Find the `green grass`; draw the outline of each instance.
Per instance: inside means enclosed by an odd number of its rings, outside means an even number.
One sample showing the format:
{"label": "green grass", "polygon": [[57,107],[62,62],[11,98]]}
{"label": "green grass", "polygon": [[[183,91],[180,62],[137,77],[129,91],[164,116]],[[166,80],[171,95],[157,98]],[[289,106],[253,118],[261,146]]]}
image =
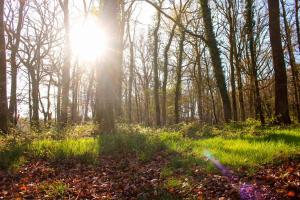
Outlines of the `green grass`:
{"label": "green grass", "polygon": [[[110,135],[103,135],[96,137],[91,137],[92,130],[94,129],[92,125],[74,127],[67,130],[66,136],[57,139],[56,134],[52,137],[41,138],[41,136],[28,143],[19,143],[17,142],[6,144],[4,139],[0,137],[0,168],[8,168],[22,164],[25,158],[42,158],[57,162],[69,160],[91,164],[97,164],[99,156],[106,155],[117,156],[136,155],[139,160],[146,162],[150,160],[159,152],[164,151],[170,154],[170,163],[167,167],[164,174],[167,176],[175,169],[182,168],[188,173],[192,166],[199,165],[209,171],[215,169],[211,162],[207,161],[206,157],[213,157],[218,160],[225,166],[237,169],[242,167],[253,171],[263,164],[274,163],[286,158],[294,156],[300,151],[300,127],[259,127],[255,121],[249,121],[244,124],[236,123],[218,127],[202,126],[195,124],[182,125],[167,129],[155,129],[145,128],[138,126],[121,126],[117,133]],[[74,131],[73,136],[70,130]],[[48,130],[46,135],[50,135]]]}
{"label": "green grass", "polygon": [[[178,159],[186,158],[181,162],[186,162],[186,165],[197,162],[200,162],[197,164],[204,164],[201,158],[206,157],[206,153],[212,156],[221,162],[224,166],[229,166],[236,169],[240,167],[255,168],[263,164],[275,162],[280,158],[283,158],[295,155],[300,151],[300,129],[296,128],[297,129],[276,129],[272,130],[268,129],[260,132],[259,136],[251,134],[236,133],[232,134],[228,133],[224,136],[221,135],[208,138],[192,139],[187,137],[183,138],[179,132],[169,133],[165,133],[161,134],[160,138],[169,149],[182,155]],[[209,169],[209,165],[205,166]]]}
{"label": "green grass", "polygon": [[174,188],[178,188],[181,187],[181,186],[183,182],[181,179],[173,177],[168,178],[165,182],[165,187],[168,189]]}
{"label": "green grass", "polygon": [[49,196],[49,198],[60,198],[64,197],[67,192],[68,192],[69,188],[69,186],[63,182],[61,181],[55,181],[51,182],[47,182],[43,183],[38,186],[38,189],[43,192]]}
{"label": "green grass", "polygon": [[67,160],[69,159],[78,161],[80,162],[92,164],[97,163],[98,159],[99,151],[99,143],[97,139],[91,138],[83,138],[79,139],[75,139],[55,140],[48,139],[33,141],[28,147],[28,152],[31,157],[35,157],[47,159],[54,161]]}

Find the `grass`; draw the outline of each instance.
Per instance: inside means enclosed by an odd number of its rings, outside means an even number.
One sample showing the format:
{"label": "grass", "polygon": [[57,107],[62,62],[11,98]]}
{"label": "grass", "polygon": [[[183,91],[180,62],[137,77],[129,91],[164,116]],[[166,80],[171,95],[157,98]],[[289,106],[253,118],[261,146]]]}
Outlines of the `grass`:
{"label": "grass", "polygon": [[263,128],[259,127],[255,121],[249,121],[245,124],[229,124],[221,127],[201,126],[196,124],[180,125],[166,129],[155,129],[145,128],[138,126],[121,126],[118,132],[114,134],[91,137],[94,127],[90,125],[74,127],[70,127],[62,137],[57,137],[59,134],[52,129],[45,132],[47,137],[40,136],[29,142],[6,142],[5,138],[0,139],[0,168],[10,169],[20,165],[24,162],[25,158],[41,158],[50,160],[55,162],[63,160],[69,160],[91,164],[97,164],[99,156],[106,155],[114,156],[132,154],[136,155],[141,161],[146,162],[152,159],[158,152],[163,151],[167,152],[173,155],[170,159],[170,164],[165,170],[162,176],[171,176],[173,169],[184,168],[188,174],[190,167],[197,164],[209,171],[214,170],[214,166],[206,158],[214,158],[220,161],[224,165],[234,169],[243,168],[253,171],[263,164],[273,163],[281,160],[285,158],[295,156],[300,150],[300,127],[271,127]]}
{"label": "grass", "polygon": [[[300,150],[300,131],[299,127],[294,129],[276,129],[272,130],[268,129],[260,132],[260,135],[238,133],[222,135],[200,139],[186,138],[188,137],[182,138],[181,134],[177,132],[171,133],[162,133],[160,137],[169,149],[183,155],[179,158],[186,157],[181,162],[186,162],[188,164],[198,162],[201,164],[205,165],[200,158],[207,157],[207,153],[211,157],[213,157],[221,162],[224,166],[229,166],[235,169],[242,167],[253,169],[263,164],[275,162],[279,158],[289,157],[297,154]],[[206,165],[206,166],[209,170],[210,166]],[[175,167],[181,166],[177,164]]]}
{"label": "grass", "polygon": [[80,162],[92,164],[97,163],[98,159],[97,158],[99,154],[99,143],[97,139],[91,138],[82,138],[80,139],[75,139],[55,140],[45,139],[32,142],[28,147],[28,151],[31,157],[35,157],[47,159],[54,161],[65,160],[69,159],[78,161]]}
{"label": "grass", "polygon": [[69,188],[69,186],[63,182],[61,181],[54,181],[52,182],[47,182],[43,183],[38,186],[39,190],[44,192],[50,198],[60,198],[64,197],[67,192],[68,192]]}

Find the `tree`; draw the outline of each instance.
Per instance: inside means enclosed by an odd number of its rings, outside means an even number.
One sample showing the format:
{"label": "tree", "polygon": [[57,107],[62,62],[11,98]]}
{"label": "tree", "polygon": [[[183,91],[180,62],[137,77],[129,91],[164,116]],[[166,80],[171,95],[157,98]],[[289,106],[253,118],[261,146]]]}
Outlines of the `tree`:
{"label": "tree", "polygon": [[254,24],[253,15],[253,0],[247,0],[246,3],[246,29],[247,39],[249,43],[248,48],[250,52],[251,73],[252,87],[253,87],[254,95],[255,113],[257,114],[254,116],[259,116],[259,118],[261,122],[261,124],[265,124],[265,120],[262,108],[261,95],[260,96],[258,77],[257,73],[256,52],[254,41],[253,28]]}
{"label": "tree", "polygon": [[64,61],[62,71],[62,89],[61,94],[62,98],[61,111],[60,115],[61,119],[59,121],[63,124],[61,125],[66,125],[66,124],[68,120],[69,97],[70,81],[70,64],[71,60],[70,55],[70,35],[69,14],[69,0],[64,0],[62,3],[62,0],[59,0],[60,5],[63,11],[64,21],[65,34],[64,37]]}
{"label": "tree", "polygon": [[228,10],[227,14],[227,18],[229,25],[229,33],[230,53],[230,64],[231,74],[230,78],[232,93],[231,97],[232,101],[233,119],[235,121],[237,121],[238,116],[237,115],[237,109],[236,96],[235,71],[234,58],[236,58],[236,36],[235,23],[236,23],[234,6],[232,0],[229,0],[229,5],[227,9]]}
{"label": "tree", "polygon": [[[159,49],[158,44],[159,36],[158,34],[161,22],[161,12],[159,11],[157,11],[157,20],[155,29],[153,34],[154,38],[154,42],[153,59],[154,77],[154,94],[155,108],[156,126],[161,126],[161,121],[160,117],[161,113],[160,109],[159,92],[159,83],[158,64],[158,54]],[[159,3],[159,7],[161,8],[163,3],[161,0]]]}
{"label": "tree", "polygon": [[[24,19],[24,12],[25,2],[27,2],[23,0],[19,0],[19,5],[18,18],[17,27],[15,31],[14,30],[8,30],[12,33],[11,44],[11,54],[10,58],[11,70],[11,85],[9,109],[9,115],[10,121],[14,124],[18,123],[17,122],[17,93],[16,95],[17,87],[17,72],[18,68],[17,61],[17,55],[18,53],[21,36],[21,31],[23,27]],[[13,29],[13,27],[10,27],[10,29]]]}
{"label": "tree", "polygon": [[1,1],[0,2],[0,108],[1,106],[0,113],[0,132],[7,133],[8,131],[8,125],[7,123],[8,119],[7,100],[6,71],[6,47],[5,43],[4,22],[4,5],[5,1],[3,0]]}
{"label": "tree", "polygon": [[290,124],[291,122],[289,114],[288,100],[287,83],[287,78],[283,52],[282,47],[280,29],[280,17],[279,0],[268,0],[269,20],[270,42],[271,40],[272,53],[273,61],[275,76],[275,111],[276,123]]}
{"label": "tree", "polygon": [[208,4],[208,0],[200,0],[201,10],[204,26],[204,30],[206,38],[206,42],[209,50],[212,62],[213,70],[214,68],[214,73],[217,84],[221,97],[223,105],[224,118],[226,122],[229,122],[232,118],[231,106],[228,93],[223,70],[222,65],[219,48],[218,47],[213,27],[210,8],[209,8]]}
{"label": "tree", "polygon": [[181,30],[180,29],[180,34],[178,54],[178,58],[176,70],[176,78],[175,95],[174,106],[175,122],[176,124],[180,122],[180,116],[181,98],[181,94],[182,90],[181,86],[182,78],[182,70],[183,58],[184,48],[185,32]]}
{"label": "tree", "polygon": [[170,33],[168,41],[164,50],[164,58],[163,75],[162,93],[162,124],[165,125],[166,125],[167,117],[167,110],[166,106],[167,102],[166,103],[167,95],[167,89],[168,73],[169,57],[168,53],[170,49],[171,44],[175,33],[176,25],[175,23],[172,28],[171,33]]}
{"label": "tree", "polygon": [[109,41],[108,48],[105,53],[105,58],[100,62],[101,66],[97,67],[96,99],[96,121],[100,126],[100,131],[108,134],[113,132],[115,128],[115,121],[114,112],[116,99],[118,83],[118,78],[116,75],[117,70],[120,68],[119,64],[120,64],[116,58],[118,58],[120,49],[119,48],[119,40],[118,42],[120,32],[119,30],[120,26],[119,17],[120,8],[120,4],[119,0],[103,0],[103,12],[101,16],[101,20],[103,28],[106,32],[108,42]]}
{"label": "tree", "polygon": [[133,73],[135,69],[134,46],[134,41],[133,43],[134,37],[134,33],[132,36],[131,33],[129,20],[127,24],[128,30],[128,34],[130,49],[130,56],[129,71],[129,75],[128,98],[128,122],[131,123],[132,123],[132,95],[134,74]]}
{"label": "tree", "polygon": [[296,26],[296,30],[298,41],[298,46],[300,52],[300,30],[299,15],[299,11],[300,7],[299,4],[299,0],[295,0],[295,12]]}
{"label": "tree", "polygon": [[299,80],[298,71],[295,59],[293,46],[292,43],[291,31],[290,26],[288,22],[285,6],[285,4],[283,0],[281,0],[282,10],[283,14],[284,24],[286,39],[287,46],[289,57],[290,64],[292,73],[292,83],[294,88],[295,102],[296,112],[298,120],[299,123],[300,121],[300,112],[299,93],[300,95],[299,86]]}

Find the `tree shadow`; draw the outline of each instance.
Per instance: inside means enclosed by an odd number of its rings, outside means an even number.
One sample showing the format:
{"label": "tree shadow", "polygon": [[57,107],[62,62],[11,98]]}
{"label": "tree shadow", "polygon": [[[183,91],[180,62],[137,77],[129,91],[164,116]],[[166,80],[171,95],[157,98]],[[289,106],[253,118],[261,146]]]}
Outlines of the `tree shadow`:
{"label": "tree shadow", "polygon": [[270,134],[265,134],[261,136],[259,136],[248,138],[241,138],[247,140],[250,142],[283,142],[287,144],[298,146],[300,145],[300,133],[299,136],[295,135],[292,135],[284,133],[272,133]]}

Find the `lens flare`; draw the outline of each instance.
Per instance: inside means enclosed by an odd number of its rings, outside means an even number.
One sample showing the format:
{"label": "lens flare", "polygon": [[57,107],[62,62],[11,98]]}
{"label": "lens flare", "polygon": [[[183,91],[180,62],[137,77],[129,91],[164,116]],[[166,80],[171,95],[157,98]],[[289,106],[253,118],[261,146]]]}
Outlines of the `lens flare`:
{"label": "lens flare", "polygon": [[244,183],[240,183],[238,176],[236,175],[230,170],[223,166],[219,160],[217,160],[209,150],[204,150],[203,152],[204,158],[205,156],[207,160],[214,164],[215,167],[220,170],[223,175],[223,176],[227,177],[230,182],[230,183],[234,189],[238,184],[238,187],[240,195],[240,199],[243,200],[256,200],[261,199],[262,194],[260,190],[256,189],[252,184]]}

